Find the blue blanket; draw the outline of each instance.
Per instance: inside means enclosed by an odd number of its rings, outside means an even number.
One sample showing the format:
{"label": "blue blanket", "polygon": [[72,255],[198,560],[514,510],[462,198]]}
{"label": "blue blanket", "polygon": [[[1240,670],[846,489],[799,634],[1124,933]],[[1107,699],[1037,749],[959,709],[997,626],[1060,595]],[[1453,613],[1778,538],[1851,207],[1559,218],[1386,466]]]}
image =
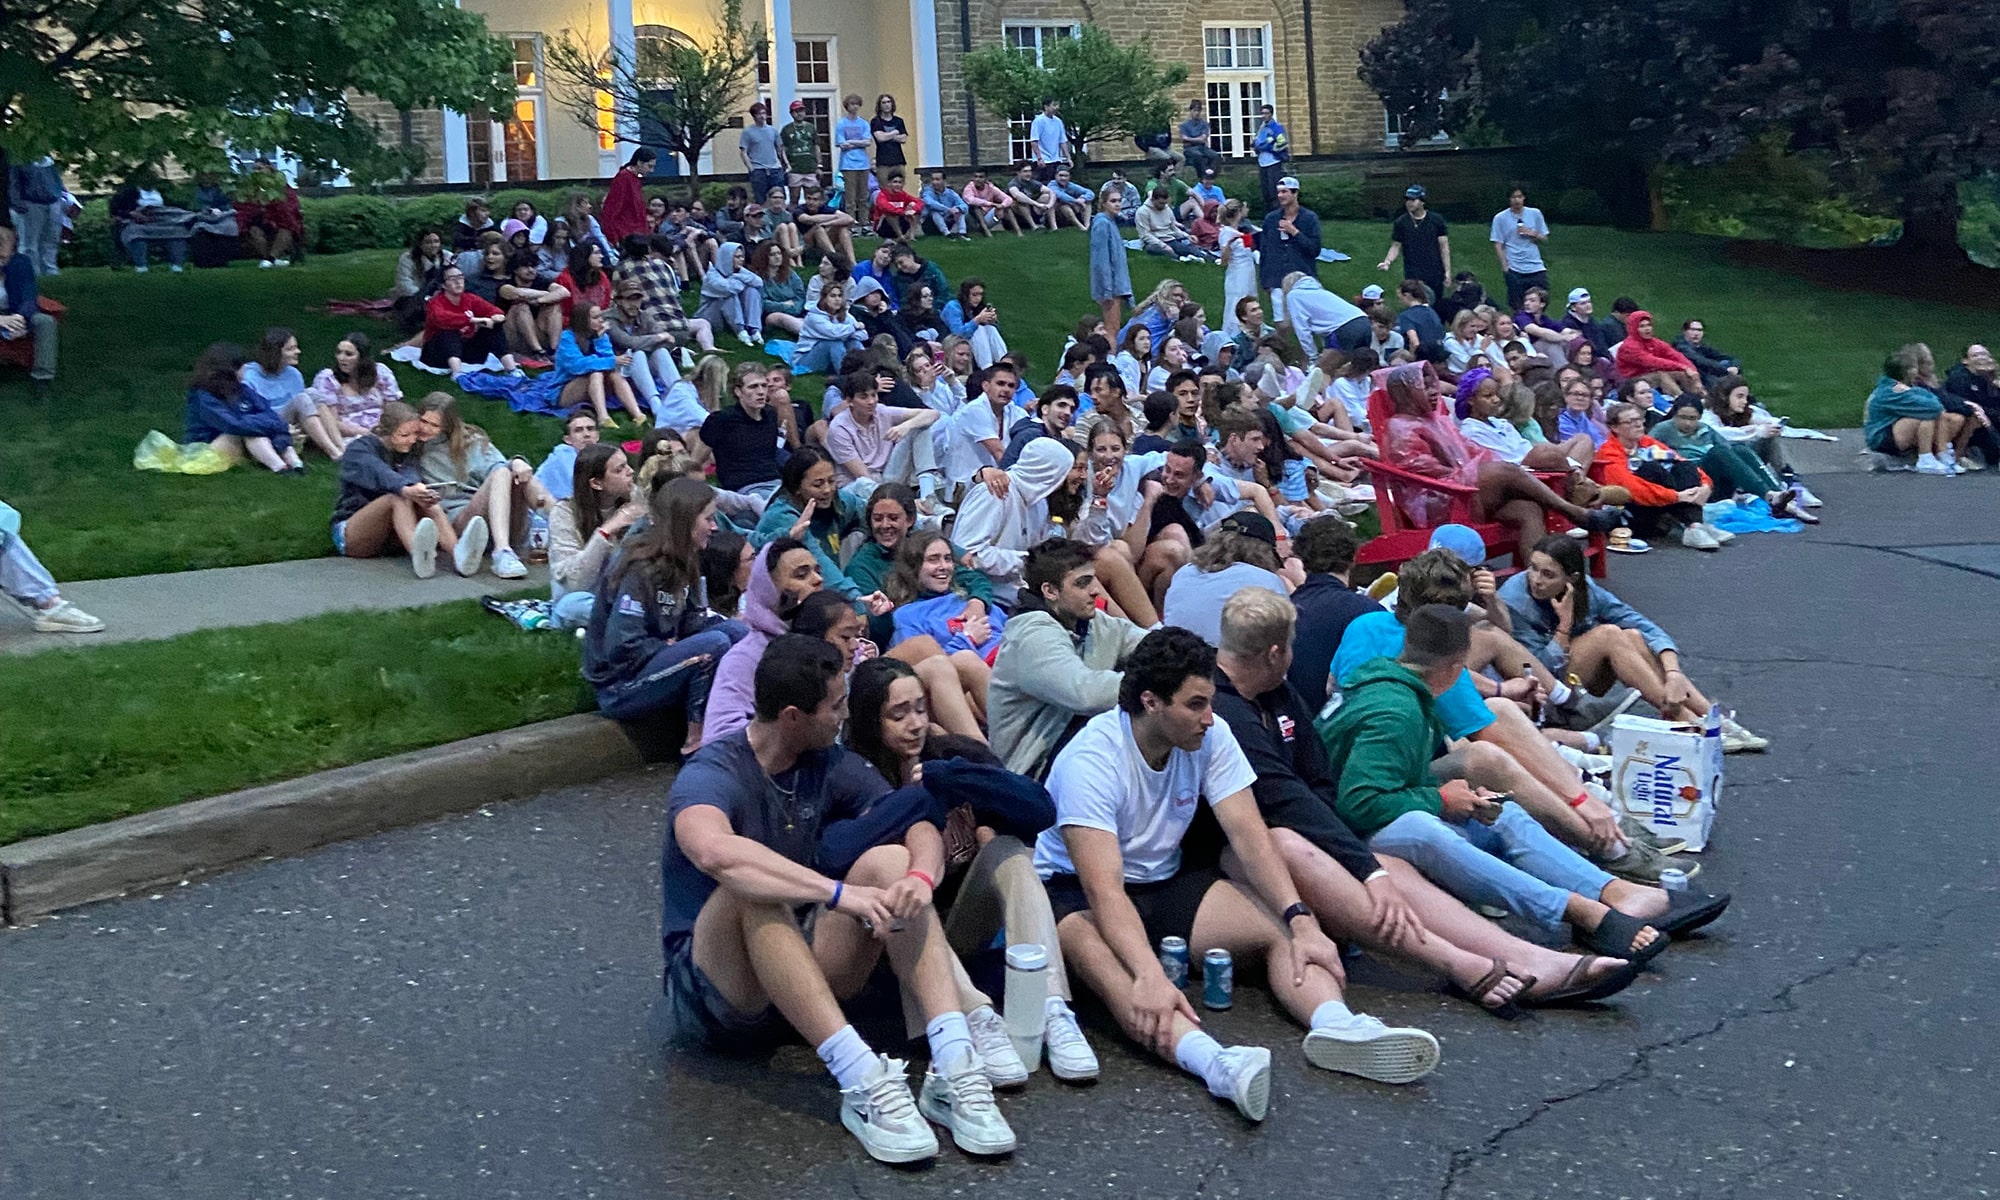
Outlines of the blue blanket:
{"label": "blue blanket", "polygon": [[466,372],[457,379],[458,386],[468,393],[504,400],[514,411],[541,415],[562,416],[567,411],[558,404],[562,386],[551,371],[533,379],[487,372]]}
{"label": "blue blanket", "polygon": [[1710,503],[1704,507],[1704,520],[1722,530],[1735,534],[1768,532],[1785,533],[1802,533],[1806,525],[1797,520],[1774,518],[1766,501],[1756,497],[1743,504],[1731,502]]}

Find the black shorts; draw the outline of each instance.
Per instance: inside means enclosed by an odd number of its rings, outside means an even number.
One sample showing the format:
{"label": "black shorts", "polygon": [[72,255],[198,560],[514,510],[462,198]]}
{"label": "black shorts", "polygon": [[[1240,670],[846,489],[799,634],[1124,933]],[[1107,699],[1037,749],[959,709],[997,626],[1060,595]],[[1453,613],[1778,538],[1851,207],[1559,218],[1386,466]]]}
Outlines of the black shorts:
{"label": "black shorts", "polygon": [[[1197,912],[1210,889],[1224,879],[1215,867],[1184,867],[1180,872],[1167,880],[1151,883],[1126,883],[1125,892],[1140,916],[1150,941],[1156,945],[1161,938],[1172,936],[1189,939]],[[1089,910],[1090,903],[1078,877],[1070,874],[1058,874],[1045,881],[1045,887],[1057,925],[1070,914]]]}
{"label": "black shorts", "polygon": [[740,1051],[754,1051],[784,1042],[790,1031],[774,1009],[767,1006],[762,1013],[744,1014],[736,1011],[694,961],[691,934],[668,939],[664,944],[665,969],[664,988],[670,1009],[673,1037],[683,1043]]}

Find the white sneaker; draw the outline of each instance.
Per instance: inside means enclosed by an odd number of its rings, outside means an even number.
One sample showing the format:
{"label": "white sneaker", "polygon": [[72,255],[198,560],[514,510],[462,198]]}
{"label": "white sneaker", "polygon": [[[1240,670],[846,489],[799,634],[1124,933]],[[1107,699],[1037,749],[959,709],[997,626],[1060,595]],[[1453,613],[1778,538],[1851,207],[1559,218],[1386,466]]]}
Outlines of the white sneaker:
{"label": "white sneaker", "polygon": [[1707,522],[1701,522],[1701,529],[1708,534],[1710,538],[1720,545],[1727,545],[1736,540],[1736,535]]}
{"label": "white sneaker", "polygon": [[528,571],[516,552],[510,548],[496,548],[492,555],[492,569],[495,576],[501,579],[518,579],[526,576]]}
{"label": "white sneaker", "polygon": [[1954,472],[1946,463],[1933,454],[1923,454],[1918,457],[1915,467],[1917,473],[1936,476],[1951,476]]}
{"label": "white sneaker", "polygon": [[1681,536],[1681,544],[1685,547],[1705,551],[1715,551],[1720,549],[1720,544],[1714,539],[1698,524],[1692,524],[1685,527]]}
{"label": "white sneaker", "polygon": [[1002,1018],[989,1006],[982,1005],[966,1016],[977,1056],[991,1085],[996,1088],[1016,1087],[1027,1083],[1031,1069],[1025,1064],[1013,1045]]}
{"label": "white sneaker", "polygon": [[278,268],[288,268],[291,264],[290,259],[280,258],[273,261],[273,265]]}
{"label": "white sneaker", "polygon": [[1736,722],[1734,718],[1725,716],[1722,720],[1720,729],[1723,752],[1727,754],[1732,753],[1760,752],[1768,748],[1770,740],[1753,733]]}
{"label": "white sneaker", "polygon": [[259,269],[273,269],[276,263],[270,259],[264,259],[259,264]]}
{"label": "white sneaker", "polygon": [[939,1147],[934,1134],[919,1114],[906,1081],[907,1062],[879,1055],[859,1086],[842,1091],[841,1123],[859,1140],[873,1159],[891,1163],[907,1163],[936,1157]]}
{"label": "white sneaker", "polygon": [[975,1052],[966,1054],[942,1076],[935,1062],[926,1074],[917,1105],[923,1116],[949,1130],[954,1143],[965,1152],[977,1155],[1001,1155],[1015,1151],[1018,1140],[996,1105],[991,1084]]}
{"label": "white sneaker", "polygon": [[1059,1008],[1050,1008],[1045,1013],[1044,1047],[1051,1072],[1059,1079],[1071,1082],[1081,1082],[1097,1079],[1100,1073],[1100,1063],[1082,1034],[1073,1012],[1066,1003]]}
{"label": "white sneaker", "polygon": [[173,273],[184,273],[184,265],[176,263],[177,264],[170,264],[170,271]]}
{"label": "white sneaker", "polygon": [[1353,1074],[1380,1082],[1396,1084],[1408,1083],[1427,1075],[1437,1067],[1441,1054],[1438,1042],[1430,1033],[1419,1029],[1389,1027],[1374,1017],[1356,1013],[1351,1021],[1341,1027],[1309,1030],[1302,1048],[1308,1061],[1319,1068]]}
{"label": "white sneaker", "polygon": [[1824,507],[1823,502],[1801,482],[1796,482],[1791,485],[1791,489],[1797,497],[1800,505],[1807,508],[1819,508]]}
{"label": "white sneaker", "polygon": [[475,515],[460,534],[453,549],[454,570],[462,577],[469,577],[478,573],[489,539],[487,523],[483,517]]}
{"label": "white sneaker", "polygon": [[135,264],[134,269],[135,273],[145,274],[149,272],[149,266],[145,264]]}
{"label": "white sneaker", "polygon": [[1270,1094],[1271,1051],[1265,1047],[1237,1046],[1224,1048],[1214,1061],[1213,1076],[1207,1082],[1211,1094],[1231,1101],[1242,1115],[1251,1121],[1262,1122],[1268,1114]]}
{"label": "white sneaker", "polygon": [[413,570],[416,577],[422,579],[430,578],[435,574],[438,530],[433,518],[426,517],[419,520],[413,531],[410,553]]}
{"label": "white sneaker", "polygon": [[735,336],[739,342],[746,346],[753,344],[748,334],[743,331],[739,330],[735,332]]}
{"label": "white sneaker", "polygon": [[32,616],[34,629],[39,632],[60,633],[90,633],[103,631],[105,623],[100,619],[83,611],[68,600],[59,600],[57,604],[48,609],[34,610]]}

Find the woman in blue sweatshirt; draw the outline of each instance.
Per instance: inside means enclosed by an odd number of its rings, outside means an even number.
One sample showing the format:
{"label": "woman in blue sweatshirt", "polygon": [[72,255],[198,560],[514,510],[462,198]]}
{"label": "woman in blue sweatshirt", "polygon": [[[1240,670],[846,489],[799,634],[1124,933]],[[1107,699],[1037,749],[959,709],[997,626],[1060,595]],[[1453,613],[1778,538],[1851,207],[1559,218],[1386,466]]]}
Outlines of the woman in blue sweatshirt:
{"label": "woman in blue sweatshirt", "polygon": [[571,311],[570,322],[558,341],[552,374],[560,386],[558,403],[570,411],[588,401],[601,429],[612,430],[619,428],[607,413],[606,394],[609,389],[635,424],[643,428],[648,424],[624,370],[631,362],[630,356],[615,353],[602,309],[595,305],[579,302]]}
{"label": "woman in blue sweatshirt", "polygon": [[189,385],[184,416],[184,442],[205,442],[233,460],[247,455],[275,473],[304,474],[303,464],[294,450],[287,421],[273,410],[269,402],[238,379],[247,357],[240,347],[226,343],[211,344],[197,360]]}

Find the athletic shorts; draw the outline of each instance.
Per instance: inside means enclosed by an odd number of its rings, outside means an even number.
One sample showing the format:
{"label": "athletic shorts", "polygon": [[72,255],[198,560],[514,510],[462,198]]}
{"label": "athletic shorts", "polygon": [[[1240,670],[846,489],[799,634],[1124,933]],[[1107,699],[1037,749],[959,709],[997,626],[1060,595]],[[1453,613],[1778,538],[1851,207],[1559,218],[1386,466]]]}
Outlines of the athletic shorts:
{"label": "athletic shorts", "polygon": [[[1127,883],[1124,890],[1138,913],[1153,945],[1166,936],[1190,938],[1194,919],[1210,888],[1223,881],[1220,871],[1213,867],[1184,867],[1179,873],[1167,880],[1151,883]],[[1090,903],[1078,877],[1070,874],[1057,874],[1044,882],[1055,920],[1059,924],[1068,915],[1089,910]]]}
{"label": "athletic shorts", "polygon": [[786,1025],[768,1005],[760,1014],[745,1014],[737,1012],[693,960],[691,933],[666,940],[664,989],[669,1005],[673,1035],[678,1042],[735,1050],[751,1050],[775,1044],[785,1039]]}

